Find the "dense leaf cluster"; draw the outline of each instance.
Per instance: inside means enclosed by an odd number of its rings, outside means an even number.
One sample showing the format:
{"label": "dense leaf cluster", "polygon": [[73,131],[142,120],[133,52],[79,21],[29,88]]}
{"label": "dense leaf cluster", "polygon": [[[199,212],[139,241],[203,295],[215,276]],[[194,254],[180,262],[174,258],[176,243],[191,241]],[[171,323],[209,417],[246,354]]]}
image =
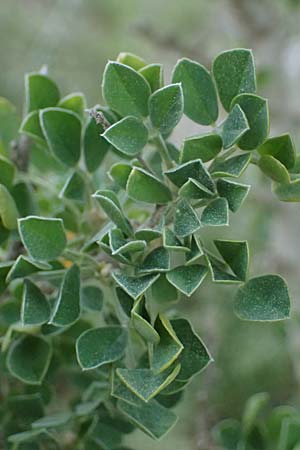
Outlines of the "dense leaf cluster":
{"label": "dense leaf cluster", "polygon": [[[190,297],[207,278],[213,282],[238,285],[233,307],[237,315],[246,320],[273,321],[290,317],[290,301],[286,283],[279,275],[265,275],[248,279],[249,249],[246,241],[222,239],[206,242],[202,234],[203,228],[228,226],[231,215],[240,209],[251,187],[237,181],[250,163],[256,164],[273,182],[275,194],[283,201],[300,201],[300,166],[289,134],[269,138],[268,102],[256,94],[255,70],[251,50],[237,49],[222,53],[214,60],[211,73],[199,63],[185,58],[178,61],[172,73],[172,82],[164,86],[162,65],[147,64],[135,55],[124,53],[105,67],[102,89],[106,106],[95,105],[87,115],[84,95],[77,93],[61,98],[57,85],[44,73],[29,73],[25,80],[25,113],[20,127],[13,107],[3,98],[0,103],[1,127],[0,187],[0,233],[3,261],[0,265],[0,289],[4,297],[0,307],[2,384],[0,414],[2,427],[0,435],[11,449],[69,447],[110,450],[120,448],[123,435],[138,427],[153,438],[161,438],[175,423],[177,418],[172,410],[191,378],[209,365],[211,357],[205,345],[187,320],[177,316],[174,306],[181,295]],[[170,135],[184,114],[198,124],[211,127],[207,133],[186,137],[179,151],[170,140]],[[25,166],[20,167],[20,160],[29,141],[31,145],[31,154]],[[9,144],[16,136],[18,126],[21,136],[11,152]],[[56,403],[62,391],[65,395],[58,408]]]}

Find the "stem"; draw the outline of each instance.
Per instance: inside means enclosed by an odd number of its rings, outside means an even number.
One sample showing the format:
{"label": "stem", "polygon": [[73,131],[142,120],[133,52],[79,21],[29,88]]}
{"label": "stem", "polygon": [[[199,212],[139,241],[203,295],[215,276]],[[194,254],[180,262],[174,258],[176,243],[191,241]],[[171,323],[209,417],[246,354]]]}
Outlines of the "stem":
{"label": "stem", "polygon": [[168,170],[169,169],[173,167],[173,162],[169,154],[167,146],[165,142],[160,133],[159,132],[157,136],[154,140],[155,143],[159,151],[161,157],[165,164]]}

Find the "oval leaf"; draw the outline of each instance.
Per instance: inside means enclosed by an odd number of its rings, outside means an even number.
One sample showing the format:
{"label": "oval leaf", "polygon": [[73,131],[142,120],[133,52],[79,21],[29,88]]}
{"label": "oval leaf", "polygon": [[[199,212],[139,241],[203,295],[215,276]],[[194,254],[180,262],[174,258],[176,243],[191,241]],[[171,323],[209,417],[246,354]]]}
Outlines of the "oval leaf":
{"label": "oval leaf", "polygon": [[167,134],[172,131],[181,119],[183,112],[183,94],[181,84],[171,84],[160,89],[151,95],[149,102],[149,112],[151,121],[154,127],[162,134]]}

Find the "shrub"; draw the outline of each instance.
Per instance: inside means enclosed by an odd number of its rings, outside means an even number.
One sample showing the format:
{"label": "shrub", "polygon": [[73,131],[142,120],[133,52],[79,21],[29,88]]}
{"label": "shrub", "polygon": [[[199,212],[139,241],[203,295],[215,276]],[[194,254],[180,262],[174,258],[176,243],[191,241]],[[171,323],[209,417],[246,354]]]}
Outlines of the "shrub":
{"label": "shrub", "polygon": [[[137,427],[154,438],[162,438],[178,419],[172,409],[192,377],[206,369],[212,359],[206,346],[186,318],[178,317],[175,306],[180,296],[191,297],[205,279],[238,287],[234,301],[234,312],[243,320],[268,321],[287,319],[290,314],[290,299],[285,281],[279,275],[269,274],[248,279],[249,251],[247,242],[217,238],[208,243],[202,232],[203,228],[229,226],[229,216],[240,209],[251,187],[237,181],[249,164],[255,164],[272,180],[274,194],[282,201],[300,201],[300,165],[290,136],[286,134],[269,138],[268,102],[256,94],[255,70],[251,50],[237,49],[222,53],[214,60],[211,73],[200,64],[185,58],[178,61],[173,71],[171,84],[164,85],[161,64],[148,64],[130,53],[121,53],[116,61],[109,62],[104,71],[102,89],[106,106],[97,105],[86,114],[85,96],[78,92],[61,98],[57,85],[43,72],[26,74],[24,117],[20,126],[14,107],[3,98],[0,103],[1,127],[0,190],[1,244],[0,287],[3,299],[0,309],[1,345],[1,439],[14,449],[64,448],[119,449],[124,436]],[[185,138],[179,151],[169,137],[184,114],[198,124],[211,127],[207,133]],[[217,123],[220,108],[225,119]]]}

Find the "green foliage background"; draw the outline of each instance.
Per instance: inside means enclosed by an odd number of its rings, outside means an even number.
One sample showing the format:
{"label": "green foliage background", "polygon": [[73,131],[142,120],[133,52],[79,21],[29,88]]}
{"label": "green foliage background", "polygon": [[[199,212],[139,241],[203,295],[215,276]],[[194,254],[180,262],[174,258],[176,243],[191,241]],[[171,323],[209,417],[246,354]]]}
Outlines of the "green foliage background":
{"label": "green foliage background", "polygon": [[[300,129],[299,89],[300,73],[300,43],[299,30],[300,9],[296,0],[218,0],[211,2],[204,0],[151,1],[141,0],[106,1],[100,0],[2,0],[0,8],[0,35],[1,49],[0,94],[17,104],[21,112],[23,89],[23,73],[38,69],[44,64],[48,65],[50,75],[61,85],[64,95],[76,90],[85,92],[89,105],[99,102],[101,74],[108,59],[113,58],[122,50],[132,51],[151,61],[165,61],[167,78],[172,66],[180,56],[190,57],[205,64],[221,50],[237,46],[253,48],[257,63],[260,94],[270,98],[272,134],[291,131],[299,148]],[[129,438],[136,448],[168,450],[176,446],[187,449],[207,449],[211,445],[209,430],[219,420],[226,417],[239,417],[247,397],[259,391],[270,392],[272,404],[289,403],[299,408],[300,359],[299,272],[299,232],[300,218],[298,205],[278,203],[271,194],[269,184],[254,167],[240,181],[260,180],[260,187],[250,193],[247,205],[233,223],[236,239],[248,239],[254,255],[251,276],[268,271],[281,273],[288,279],[294,303],[292,320],[287,323],[264,324],[241,322],[232,314],[231,296],[227,288],[217,287],[211,292],[209,283],[204,284],[199,297],[180,305],[186,316],[192,318],[196,330],[209,342],[215,362],[202,376],[195,379],[177,412],[183,418],[163,443],[156,443],[138,432]],[[186,119],[185,135],[193,133],[192,123]],[[175,141],[180,142],[181,135],[175,135]]]}

